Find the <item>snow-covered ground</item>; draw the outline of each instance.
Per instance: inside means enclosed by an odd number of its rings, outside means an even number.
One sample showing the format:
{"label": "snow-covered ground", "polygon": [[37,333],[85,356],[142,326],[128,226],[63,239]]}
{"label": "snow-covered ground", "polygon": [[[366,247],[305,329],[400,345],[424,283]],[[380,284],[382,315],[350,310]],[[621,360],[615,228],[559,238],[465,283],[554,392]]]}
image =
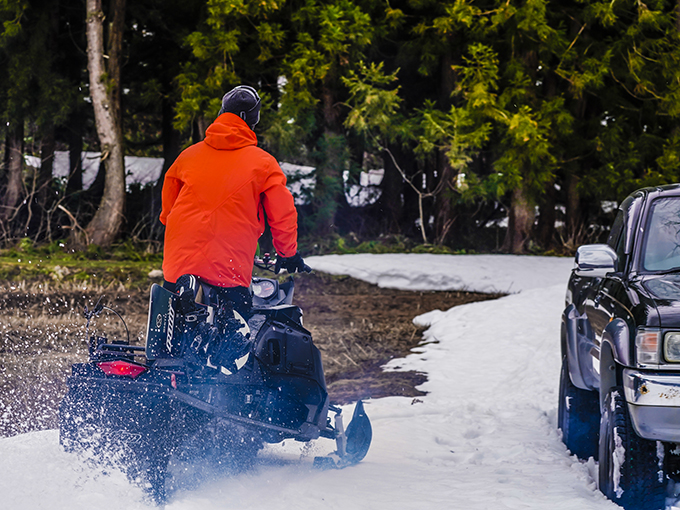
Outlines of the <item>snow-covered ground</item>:
{"label": "snow-covered ground", "polygon": [[566,284],[570,271],[574,264],[572,258],[539,257],[504,255],[448,255],[426,254],[357,254],[355,255],[331,255],[320,257],[310,257],[305,259],[314,269],[334,274],[343,274],[375,284],[381,287],[411,290],[462,290],[492,293],[514,293],[524,290],[560,285],[566,290]]}
{"label": "snow-covered ground", "polygon": [[[418,399],[392,397],[367,401],[366,409],[373,423],[373,446],[362,463],[340,471],[318,471],[311,468],[312,458],[332,451],[331,442],[320,439],[311,451],[291,442],[265,450],[262,463],[252,472],[214,479],[198,487],[179,490],[165,507],[169,510],[255,509],[300,510],[321,508],[336,509],[424,509],[499,510],[503,509],[574,510],[617,508],[596,490],[593,463],[581,463],[567,452],[556,428],[559,365],[559,321],[572,260],[541,257],[414,255],[351,255],[345,256],[310,257],[307,262],[317,270],[348,274],[385,286],[420,289],[460,289],[511,292],[500,299],[429,312],[416,318],[416,322],[427,326],[423,344],[408,357],[388,363],[387,370],[416,370],[428,373],[428,381],[420,387],[429,394]],[[47,431],[0,439],[0,507],[15,510],[149,508],[139,489],[128,484],[120,473],[103,473],[59,449],[57,431]],[[267,461],[271,458],[286,459],[286,466]],[[351,416],[351,406],[343,413]]]}

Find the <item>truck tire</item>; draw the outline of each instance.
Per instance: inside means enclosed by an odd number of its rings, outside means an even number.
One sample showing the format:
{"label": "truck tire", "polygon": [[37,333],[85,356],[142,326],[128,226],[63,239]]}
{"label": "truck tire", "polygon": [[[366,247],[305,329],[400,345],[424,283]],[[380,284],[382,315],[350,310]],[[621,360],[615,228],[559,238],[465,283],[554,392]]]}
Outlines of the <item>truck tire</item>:
{"label": "truck tire", "polygon": [[563,359],[560,378],[558,412],[558,427],[562,432],[563,441],[571,453],[584,460],[590,457],[598,458],[598,437],[600,417],[598,392],[583,390],[574,386],[569,376],[568,361],[565,355]]}
{"label": "truck tire", "polygon": [[599,469],[599,488],[607,498],[629,510],[659,510],[665,508],[667,478],[663,468],[663,443],[644,439],[636,434],[632,426],[622,388],[614,387],[605,397],[600,428]]}

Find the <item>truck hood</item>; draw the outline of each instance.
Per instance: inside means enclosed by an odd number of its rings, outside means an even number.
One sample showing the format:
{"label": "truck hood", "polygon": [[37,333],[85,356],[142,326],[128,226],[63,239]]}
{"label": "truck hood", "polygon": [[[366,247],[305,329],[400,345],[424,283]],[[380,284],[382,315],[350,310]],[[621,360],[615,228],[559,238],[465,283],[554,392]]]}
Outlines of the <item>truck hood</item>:
{"label": "truck hood", "polygon": [[664,328],[676,328],[680,327],[680,274],[671,274],[667,275],[649,275],[642,278],[642,285],[649,294],[650,299],[656,308],[658,313],[660,326]]}

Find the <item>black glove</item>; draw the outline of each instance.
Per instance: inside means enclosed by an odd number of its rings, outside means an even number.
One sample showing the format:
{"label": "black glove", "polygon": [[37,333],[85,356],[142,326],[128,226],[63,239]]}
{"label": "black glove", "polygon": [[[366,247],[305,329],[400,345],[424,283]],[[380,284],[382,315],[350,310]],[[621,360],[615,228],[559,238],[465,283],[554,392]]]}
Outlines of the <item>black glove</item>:
{"label": "black glove", "polygon": [[290,257],[284,257],[278,256],[275,265],[275,274],[278,274],[282,268],[286,269],[288,273],[302,272],[311,273],[313,269],[305,263],[298,251],[294,256]]}

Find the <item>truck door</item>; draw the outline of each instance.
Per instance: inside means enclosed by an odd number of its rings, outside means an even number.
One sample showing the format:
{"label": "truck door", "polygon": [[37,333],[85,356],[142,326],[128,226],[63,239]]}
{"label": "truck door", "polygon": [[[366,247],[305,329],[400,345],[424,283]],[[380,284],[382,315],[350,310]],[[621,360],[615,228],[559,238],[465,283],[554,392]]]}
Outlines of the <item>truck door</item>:
{"label": "truck door", "polygon": [[591,293],[586,300],[584,310],[591,329],[592,345],[588,353],[588,360],[581,370],[586,370],[593,376],[592,380],[597,381],[599,386],[599,366],[601,339],[605,328],[621,311],[623,305],[620,302],[620,296],[624,294],[622,286],[622,270],[625,266],[626,260],[625,250],[626,242],[626,210],[623,203],[622,208],[618,213],[611,230],[607,243],[610,247],[616,251],[618,260],[615,272],[599,278],[594,279]]}

